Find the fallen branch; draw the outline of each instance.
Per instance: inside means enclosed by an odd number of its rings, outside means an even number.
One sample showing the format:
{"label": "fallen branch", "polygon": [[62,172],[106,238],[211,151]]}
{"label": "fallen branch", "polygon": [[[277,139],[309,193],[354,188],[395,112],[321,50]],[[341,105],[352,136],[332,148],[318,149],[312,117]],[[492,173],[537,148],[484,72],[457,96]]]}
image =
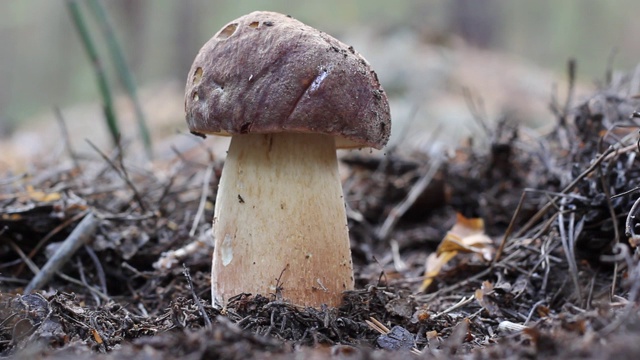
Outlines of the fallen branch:
{"label": "fallen branch", "polygon": [[59,270],[64,266],[80,247],[88,243],[96,231],[98,224],[98,219],[90,212],[78,225],[64,241],[44,266],[35,276],[25,288],[24,293],[27,294],[39,289],[46,285],[55,274]]}

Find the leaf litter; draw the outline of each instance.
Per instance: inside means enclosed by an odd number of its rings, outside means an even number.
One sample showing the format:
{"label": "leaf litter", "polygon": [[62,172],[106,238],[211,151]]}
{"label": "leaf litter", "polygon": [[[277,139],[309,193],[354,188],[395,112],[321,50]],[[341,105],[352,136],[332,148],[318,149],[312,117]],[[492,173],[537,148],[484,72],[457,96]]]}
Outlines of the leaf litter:
{"label": "leaf litter", "polygon": [[[548,131],[534,132],[505,119],[493,127],[483,126],[491,142],[486,146],[469,143],[458,148],[454,156],[445,159],[391,149],[383,157],[353,152],[341,158],[347,172],[344,179],[357,289],[346,293],[340,308],[304,308],[281,301],[278,295],[237,294],[224,309],[210,307],[211,217],[222,163],[197,143],[191,153],[179,153],[160,164],[145,166],[122,155],[127,148],[81,157],[33,169],[32,174],[3,173],[0,188],[0,356],[20,358],[268,358],[386,358],[390,356],[430,358],[626,357],[640,352],[638,305],[640,274],[637,245],[639,241],[638,97],[633,92],[634,74],[616,80],[581,102],[560,104],[554,96],[550,107],[556,120]],[[478,122],[487,121],[471,106]]]}

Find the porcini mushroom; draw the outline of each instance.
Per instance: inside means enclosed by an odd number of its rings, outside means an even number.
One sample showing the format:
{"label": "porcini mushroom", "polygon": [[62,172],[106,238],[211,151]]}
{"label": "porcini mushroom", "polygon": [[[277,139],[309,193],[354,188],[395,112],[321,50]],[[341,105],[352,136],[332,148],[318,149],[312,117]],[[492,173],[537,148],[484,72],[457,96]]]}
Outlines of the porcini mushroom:
{"label": "porcini mushroom", "polygon": [[340,305],[343,291],[353,289],[354,281],[346,215],[335,150],[339,148],[384,147],[390,135],[390,118],[387,97],[366,60],[350,47],[328,35],[288,16],[272,12],[254,12],[230,22],[211,38],[198,53],[189,72],[185,94],[186,119],[191,132],[198,135],[211,134],[232,136],[217,193],[213,223],[215,243],[212,273],[212,300],[222,306],[231,297],[241,293],[276,294],[293,303],[307,306]]}

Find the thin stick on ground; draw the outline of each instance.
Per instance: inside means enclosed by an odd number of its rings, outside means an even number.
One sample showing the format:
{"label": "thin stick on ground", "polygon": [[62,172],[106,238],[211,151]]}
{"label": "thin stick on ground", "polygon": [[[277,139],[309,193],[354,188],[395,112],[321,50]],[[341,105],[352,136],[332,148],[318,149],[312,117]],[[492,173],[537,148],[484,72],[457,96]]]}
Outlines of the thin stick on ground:
{"label": "thin stick on ground", "polygon": [[[88,290],[93,294],[94,294],[104,301],[108,302],[112,300],[109,296],[103,293],[99,290],[91,286],[89,286],[81,281],[65,274],[58,271],[56,271],[55,274],[56,275],[62,279],[68,282],[84,287]],[[27,293],[26,289],[24,293]]]}
{"label": "thin stick on ground", "polygon": [[476,297],[472,296],[467,297],[463,297],[460,301],[446,309],[432,316],[431,318],[434,319],[453,311],[462,307],[474,301]]}
{"label": "thin stick on ground", "polygon": [[480,279],[488,275],[492,270],[494,266],[490,266],[482,271],[474,275],[456,283],[445,288],[440,289],[432,293],[421,295],[417,295],[416,298],[418,300],[427,303],[438,297],[460,288]]}
{"label": "thin stick on ground", "polygon": [[574,253],[575,237],[573,230],[575,219],[575,215],[572,211],[569,221],[569,229],[567,230],[565,223],[565,218],[564,214],[566,211],[566,198],[563,198],[558,216],[558,226],[562,245],[569,268],[570,275],[575,288],[579,303],[582,304],[582,295],[578,278],[578,271]]}
{"label": "thin stick on ground", "polygon": [[600,330],[599,335],[603,338],[614,331],[623,324],[629,320],[630,316],[637,304],[638,297],[640,293],[640,264],[637,264],[631,268],[630,281],[632,285],[629,293],[628,298],[623,310],[615,320]]}
{"label": "thin stick on ground", "polygon": [[189,234],[192,238],[195,234],[198,226],[203,216],[207,198],[209,194],[210,181],[213,173],[213,162],[210,162],[205,171],[203,180],[202,189],[201,195],[198,208],[192,224],[191,230],[190,230]]}
{"label": "thin stick on ground", "polygon": [[[383,335],[385,335],[391,332],[392,331],[374,317],[370,317],[370,320],[365,320],[365,323],[373,329]],[[416,355],[421,355],[422,353],[421,351],[414,346],[410,349],[411,353],[412,353]]]}
{"label": "thin stick on ground", "polygon": [[183,272],[187,280],[189,288],[190,288],[194,303],[197,305],[200,312],[204,320],[205,326],[208,330],[212,328],[212,323],[207,315],[201,302],[195,291],[192,279],[189,270],[183,262]]}
{"label": "thin stick on ground", "polygon": [[107,286],[106,277],[103,266],[95,252],[91,246],[85,245],[84,248],[87,253],[93,262],[96,269],[97,275],[100,285],[101,291],[105,294],[107,294]]}
{"label": "thin stick on ground", "polygon": [[[567,193],[572,190],[583,179],[592,172],[605,160],[607,156],[616,150],[610,146],[604,153],[594,160],[592,164],[561,191],[561,193]],[[519,238],[535,224],[552,208],[557,206],[556,203],[559,199],[559,196],[556,196],[549,202],[538,211],[514,236],[515,238]]]}
{"label": "thin stick on ground", "polygon": [[35,276],[27,286],[23,292],[28,293],[41,288],[47,284],[56,272],[60,270],[64,264],[66,264],[73,255],[80,247],[88,243],[92,238],[98,226],[98,219],[90,212],[85,217],[63,242],[51,258],[47,262],[44,266]]}
{"label": "thin stick on ground", "polygon": [[495,265],[499,259],[500,259],[506,245],[508,239],[512,232],[515,225],[516,220],[518,217],[523,205],[525,197],[527,193],[527,188],[522,193],[520,199],[508,226],[504,234],[501,242],[497,250],[491,265]]}
{"label": "thin stick on ground", "polygon": [[68,129],[65,122],[60,108],[56,106],[54,109],[54,113],[57,121],[60,127],[61,132],[67,152],[72,161],[74,165],[74,168],[79,169],[80,167],[77,157],[71,143],[69,136]]}
{"label": "thin stick on ground", "polygon": [[[83,284],[85,288],[90,288],[91,286],[88,282],[85,273],[83,264],[80,258],[81,257],[76,257],[76,266],[80,277],[79,281]],[[100,297],[93,293],[90,294],[93,296],[96,303],[99,306],[101,303]],[[59,271],[58,274],[60,273]]]}
{"label": "thin stick on ground", "polygon": [[40,271],[36,264],[28,257],[24,253],[20,247],[14,242],[10,240],[9,239],[8,243],[12,248],[20,257],[22,260],[33,273],[36,274]]}
{"label": "thin stick on ground", "polygon": [[383,324],[375,318],[370,316],[370,320],[365,320],[365,324],[366,323],[373,329],[378,332],[382,334],[386,334],[390,332],[390,329],[389,329]]}
{"label": "thin stick on ground", "polygon": [[[66,220],[61,224],[57,226],[43,237],[29,253],[28,256],[29,259],[32,259],[45,244],[54,236],[66,228],[70,225],[86,216],[88,212],[88,210],[82,212],[77,214],[69,219]],[[21,264],[17,271],[18,274],[22,272],[23,268]]]}
{"label": "thin stick on ground", "polygon": [[[621,237],[620,236],[619,225],[618,221],[612,202],[612,197],[610,192],[609,183],[607,179],[600,168],[598,172],[607,204],[607,207],[613,224],[614,238],[614,246],[620,244]],[[618,262],[615,262],[613,272],[612,279],[612,283],[610,292],[610,296],[612,299],[615,294],[619,266]]]}
{"label": "thin stick on ground", "polygon": [[537,302],[532,306],[524,323],[525,326],[530,322],[532,318],[534,313],[538,308],[539,307],[547,303],[547,301],[546,299],[542,299]]}
{"label": "thin stick on ground", "polygon": [[443,161],[443,157],[437,157],[432,160],[429,168],[413,186],[403,201],[398,204],[392,209],[379,230],[377,235],[380,240],[386,240],[397,223],[415,202],[422,193],[424,192],[439,169]]}
{"label": "thin stick on ground", "polygon": [[[122,165],[122,169],[118,168],[111,159],[108,158],[97,146],[87,139],[87,142],[116,172],[125,182],[128,186],[134,193],[134,197],[140,208],[142,212],[146,212],[146,206],[140,194],[124,170],[124,165]],[[120,155],[123,151],[119,151]]]}
{"label": "thin stick on ground", "polygon": [[635,242],[640,241],[640,235],[635,232],[634,224],[634,220],[636,220],[638,211],[640,208],[640,197],[634,203],[628,213],[625,224],[625,231],[627,236],[631,238]]}

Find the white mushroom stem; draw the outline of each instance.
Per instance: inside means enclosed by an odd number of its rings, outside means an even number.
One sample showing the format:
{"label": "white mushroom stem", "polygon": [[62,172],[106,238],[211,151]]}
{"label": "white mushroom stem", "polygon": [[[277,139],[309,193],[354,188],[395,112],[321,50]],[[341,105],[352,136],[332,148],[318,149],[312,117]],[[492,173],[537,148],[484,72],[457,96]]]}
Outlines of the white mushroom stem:
{"label": "white mushroom stem", "polygon": [[273,294],[298,305],[317,306],[324,304],[337,307],[341,302],[342,292],[353,288],[353,273],[348,231],[342,188],[339,178],[334,138],[326,135],[314,134],[281,133],[277,134],[252,134],[233,136],[222,174],[216,200],[213,225],[215,241],[212,274],[212,297],[217,304],[224,306],[230,297],[242,293],[260,294],[266,296]]}

